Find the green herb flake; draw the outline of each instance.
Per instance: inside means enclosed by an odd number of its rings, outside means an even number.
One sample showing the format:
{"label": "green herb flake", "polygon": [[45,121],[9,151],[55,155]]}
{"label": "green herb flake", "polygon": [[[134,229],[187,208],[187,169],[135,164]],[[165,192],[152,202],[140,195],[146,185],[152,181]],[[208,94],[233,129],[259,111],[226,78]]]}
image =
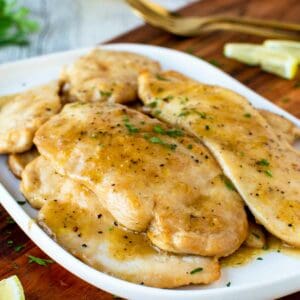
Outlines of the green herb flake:
{"label": "green herb flake", "polygon": [[189,47],[184,51],[190,54],[194,54],[195,49],[193,47]]}
{"label": "green herb flake", "polygon": [[285,97],[283,99],[282,97],[282,102],[287,103],[291,100],[289,99],[291,98]]}
{"label": "green herb flake", "polygon": [[26,201],[17,201],[18,204],[21,205],[21,206],[26,204]]}
{"label": "green herb flake", "polygon": [[131,124],[127,123],[126,122],[125,126],[127,129],[129,133],[137,133],[139,132],[139,128],[138,128]]}
{"label": "green herb flake", "polygon": [[205,129],[206,131],[210,130],[210,129],[209,125],[205,125]]}
{"label": "green herb flake", "polygon": [[191,275],[198,273],[204,270],[203,269],[202,267],[198,267],[200,268],[196,268],[191,271],[190,272]]}
{"label": "green herb flake", "polygon": [[159,74],[157,74],[156,77],[158,80],[165,81],[170,81],[168,79],[164,77]]}
{"label": "green herb flake", "polygon": [[15,224],[15,222],[11,217],[7,217],[7,224]]}
{"label": "green herb flake", "polygon": [[154,137],[152,137],[148,140],[152,143],[157,144],[164,144],[164,142],[158,137],[152,136]]}
{"label": "green herb flake", "polygon": [[234,191],[235,191],[235,187],[234,186],[230,179],[225,176],[226,175],[221,175],[221,179],[222,179],[225,185],[229,190]]}
{"label": "green herb flake", "polygon": [[265,170],[264,173],[269,177],[273,177],[273,175],[271,171],[269,170]]}
{"label": "green herb flake", "polygon": [[230,281],[225,285],[228,287],[230,287],[231,286],[231,282]]}
{"label": "green herb flake", "polygon": [[188,111],[183,111],[179,113],[178,116],[179,117],[183,117],[188,115],[191,113]]}
{"label": "green herb flake", "polygon": [[215,59],[209,59],[208,62],[213,65],[217,67],[221,67],[221,63]]}
{"label": "green herb flake", "polygon": [[192,149],[193,147],[192,143],[191,145],[190,143],[187,147],[188,149]]}
{"label": "green herb flake", "polygon": [[0,0],[0,46],[11,45],[27,45],[29,42],[28,36],[32,33],[36,32],[40,28],[37,22],[30,19],[29,16],[30,11],[28,8],[21,6],[21,8],[18,4],[19,1],[13,0]]}
{"label": "green herb flake", "polygon": [[206,119],[207,118],[207,114],[204,112],[200,112],[196,111],[196,113],[201,117],[199,118]]}
{"label": "green herb flake", "polygon": [[30,255],[28,255],[29,261],[29,263],[35,263],[42,266],[48,266],[48,264],[52,264],[55,262],[52,260],[48,259],[44,259]]}
{"label": "green herb flake", "polygon": [[113,94],[112,93],[111,91],[104,91],[100,90],[99,92],[100,92],[101,97],[109,97]]}
{"label": "green herb flake", "polygon": [[12,240],[8,240],[7,243],[7,245],[12,246],[14,242]]}
{"label": "green herb flake", "polygon": [[246,118],[251,118],[252,115],[249,113],[245,113],[244,116]]}
{"label": "green herb flake", "polygon": [[25,248],[25,246],[23,245],[18,245],[14,247],[14,251],[16,252],[20,252],[21,250]]}
{"label": "green herb flake", "polygon": [[161,110],[156,110],[155,112],[154,110],[154,115],[157,116],[161,114]]}
{"label": "green herb flake", "polygon": [[264,166],[269,166],[270,165],[269,161],[265,159],[260,159],[262,160],[257,161],[257,165]]}
{"label": "green herb flake", "polygon": [[146,105],[151,108],[155,108],[157,105],[157,101],[152,101],[154,102],[150,102],[149,104]]}
{"label": "green herb flake", "polygon": [[159,125],[157,125],[153,127],[153,132],[161,134],[165,134],[167,132]]}
{"label": "green herb flake", "polygon": [[184,135],[182,131],[178,129],[169,129],[171,130],[167,130],[166,133],[168,136],[173,137],[180,137]]}
{"label": "green herb flake", "polygon": [[263,258],[261,257],[257,257],[257,260],[263,260]]}

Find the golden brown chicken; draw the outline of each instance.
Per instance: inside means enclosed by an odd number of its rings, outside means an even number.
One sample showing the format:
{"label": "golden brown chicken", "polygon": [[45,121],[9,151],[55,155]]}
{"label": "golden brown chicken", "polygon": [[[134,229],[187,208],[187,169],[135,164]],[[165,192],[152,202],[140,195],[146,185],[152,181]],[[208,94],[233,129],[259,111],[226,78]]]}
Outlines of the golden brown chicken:
{"label": "golden brown chicken", "polygon": [[220,268],[216,258],[206,258],[198,256],[176,255],[160,251],[152,247],[150,242],[145,235],[131,232],[118,225],[108,211],[104,209],[95,194],[82,185],[64,176],[59,175],[45,158],[39,157],[26,167],[24,173],[28,174],[34,172],[35,180],[41,184],[32,184],[31,189],[27,189],[25,195],[32,204],[40,203],[42,208],[38,215],[38,221],[46,231],[56,239],[59,244],[86,263],[97,269],[125,280],[145,285],[166,288],[171,288],[191,284],[205,284],[210,283],[218,279],[220,275]]}
{"label": "golden brown chicken", "polygon": [[141,113],[116,104],[96,103],[73,103],[65,106],[61,113],[55,116],[40,128],[35,137],[35,142],[40,153],[49,160],[57,171],[83,183],[92,190],[117,221],[131,230],[146,231],[152,242],[161,249],[174,252],[213,256],[225,256],[235,251],[246,238],[247,230],[247,220],[241,199],[231,186],[212,156],[202,145],[186,135],[182,130],[170,127]]}
{"label": "golden brown chicken", "polygon": [[31,148],[33,144],[33,137],[36,131],[43,123],[60,110],[61,106],[60,100],[58,96],[58,85],[56,82],[44,86],[40,86],[24,92],[8,96],[0,97],[0,154],[25,152]]}
{"label": "golden brown chicken", "polygon": [[[145,73],[139,77],[139,95],[155,116],[155,111],[160,110],[159,118],[173,124],[177,124],[199,139],[207,146],[218,161],[224,172],[232,181],[240,194],[257,220],[273,234],[289,244],[300,247],[300,155],[288,145],[285,140],[280,140],[265,119],[249,103],[245,98],[231,91],[221,87],[205,85],[190,79],[176,72],[170,71],[161,73],[157,76],[149,73]],[[152,106],[155,101],[155,110]]]}
{"label": "golden brown chicken", "polygon": [[86,102],[95,101],[106,101],[122,103],[128,102],[136,100],[137,94],[137,78],[140,72],[147,70],[157,73],[160,69],[159,63],[139,54],[119,51],[114,51],[95,49],[80,58],[62,72],[61,77],[61,82],[63,86],[63,91],[64,97],[68,102],[77,100]]}

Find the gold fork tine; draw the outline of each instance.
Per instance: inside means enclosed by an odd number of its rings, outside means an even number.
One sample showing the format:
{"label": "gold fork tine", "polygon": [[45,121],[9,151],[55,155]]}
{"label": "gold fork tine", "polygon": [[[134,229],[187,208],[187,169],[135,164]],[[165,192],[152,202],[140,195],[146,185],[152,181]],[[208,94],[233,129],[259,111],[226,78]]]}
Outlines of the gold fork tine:
{"label": "gold fork tine", "polygon": [[[281,22],[273,20],[263,20],[252,18],[230,16],[214,15],[216,16],[204,17],[183,17],[185,18],[194,18],[199,20],[201,19],[203,23],[207,22],[211,23],[212,22],[229,22],[242,24],[259,26],[268,27],[276,29],[288,30],[299,31],[300,33],[300,24]],[[173,13],[161,6],[148,0],[136,0],[139,2],[143,3],[144,6],[149,8],[154,11],[158,14],[170,17],[176,17]],[[178,18],[182,18],[181,16],[177,17]]]}
{"label": "gold fork tine", "polygon": [[[135,12],[147,22],[154,26],[162,28],[170,32],[178,35],[189,36],[195,35],[201,33],[202,31],[223,30],[229,30],[258,35],[279,38],[300,39],[300,34],[297,32],[300,25],[296,24],[283,23],[272,21],[266,21],[251,19],[246,19],[246,21],[242,23],[237,23],[241,18],[216,16],[208,17],[178,17],[157,4],[150,2],[147,0],[127,0],[128,3],[134,8]],[[260,27],[252,25],[254,21],[258,25],[268,23],[267,27]],[[278,23],[280,26],[281,30],[279,30]],[[274,28],[270,26],[274,24]]]}
{"label": "gold fork tine", "polygon": [[266,37],[298,39],[300,37],[296,34],[292,33],[280,32],[272,29],[266,28],[260,28],[253,26],[241,24],[229,23],[224,22],[214,23],[209,23],[199,24],[198,20],[194,18],[181,18],[179,19],[172,16],[170,14],[166,15],[159,14],[148,6],[144,5],[144,1],[130,0],[126,0],[133,8],[135,12],[147,22],[154,26],[161,28],[176,35],[191,36],[200,35],[198,34],[202,33],[215,30],[222,30],[233,31],[258,35]]}

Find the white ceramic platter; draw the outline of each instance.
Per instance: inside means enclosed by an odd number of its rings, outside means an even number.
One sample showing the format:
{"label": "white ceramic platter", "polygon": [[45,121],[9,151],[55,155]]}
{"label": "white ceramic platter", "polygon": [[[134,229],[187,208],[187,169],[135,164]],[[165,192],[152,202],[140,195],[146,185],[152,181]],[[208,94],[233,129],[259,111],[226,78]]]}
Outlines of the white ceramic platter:
{"label": "white ceramic platter", "polygon": [[[152,288],[123,281],[93,269],[68,253],[48,236],[33,220],[37,212],[27,204],[23,206],[17,205],[17,200],[24,200],[18,189],[19,182],[8,170],[6,163],[6,157],[0,156],[0,198],[0,202],[26,234],[45,252],[58,263],[71,272],[89,283],[102,289],[125,298],[134,299],[168,299],[172,300],[183,299],[245,299],[268,299],[277,298],[300,290],[300,258],[288,256],[276,252],[263,254],[263,260],[254,260],[247,265],[236,268],[223,268],[220,280],[212,285],[204,286],[191,286],[174,290]],[[200,81],[211,84],[220,85],[233,90],[245,96],[256,107],[266,109],[284,116],[300,127],[300,121],[296,118],[269,102],[220,70],[202,60],[187,54],[164,48],[133,44],[114,44],[103,46],[105,49],[130,51],[146,55],[160,62],[164,69],[174,69]],[[45,83],[58,77],[61,67],[72,62],[91,49],[83,49],[44,56],[0,66],[0,94],[17,92],[39,84]],[[225,286],[230,281],[231,287]],[[170,270],[171,273],[177,270]]]}

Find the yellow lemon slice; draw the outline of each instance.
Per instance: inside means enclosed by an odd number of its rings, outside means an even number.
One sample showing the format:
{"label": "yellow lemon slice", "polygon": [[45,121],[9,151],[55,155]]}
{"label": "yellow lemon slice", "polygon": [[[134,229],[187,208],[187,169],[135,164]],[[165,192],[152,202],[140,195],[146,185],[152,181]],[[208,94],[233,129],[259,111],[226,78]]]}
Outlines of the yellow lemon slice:
{"label": "yellow lemon slice", "polygon": [[298,64],[300,64],[300,42],[295,41],[281,40],[266,40],[263,45],[268,48],[271,49],[272,49],[285,52],[293,56],[298,59]]}
{"label": "yellow lemon slice", "polygon": [[298,62],[297,58],[290,54],[284,51],[280,51],[268,48],[263,46],[252,44],[229,43],[225,45],[224,50],[224,54],[226,57],[233,58],[247,64],[252,65],[260,65],[262,69],[268,72],[273,73],[280,76],[285,78],[290,79],[294,78],[297,72]]}
{"label": "yellow lemon slice", "polygon": [[10,277],[0,281],[0,300],[25,300],[25,297],[22,285],[20,281],[16,275]]}

